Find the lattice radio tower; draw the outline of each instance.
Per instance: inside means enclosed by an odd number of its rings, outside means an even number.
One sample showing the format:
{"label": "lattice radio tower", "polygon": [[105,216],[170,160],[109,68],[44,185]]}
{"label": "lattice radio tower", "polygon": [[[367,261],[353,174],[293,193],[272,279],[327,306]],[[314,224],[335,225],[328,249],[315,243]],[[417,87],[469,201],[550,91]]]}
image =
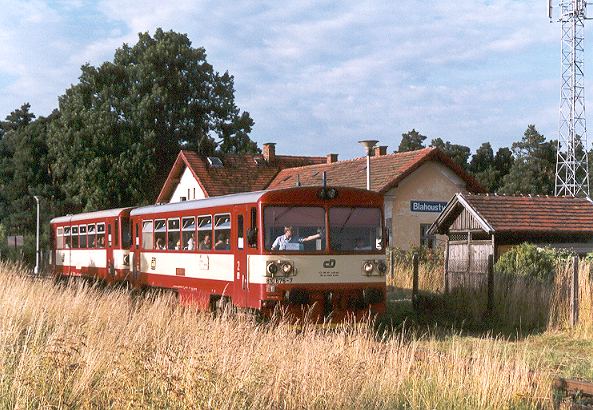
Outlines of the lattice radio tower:
{"label": "lattice radio tower", "polygon": [[[558,5],[561,28],[561,83],[559,129],[555,183],[555,196],[589,196],[589,181],[585,111],[584,78],[584,22],[587,18],[586,13],[587,2],[583,0],[559,0]],[[548,16],[552,21],[552,0],[548,0]]]}

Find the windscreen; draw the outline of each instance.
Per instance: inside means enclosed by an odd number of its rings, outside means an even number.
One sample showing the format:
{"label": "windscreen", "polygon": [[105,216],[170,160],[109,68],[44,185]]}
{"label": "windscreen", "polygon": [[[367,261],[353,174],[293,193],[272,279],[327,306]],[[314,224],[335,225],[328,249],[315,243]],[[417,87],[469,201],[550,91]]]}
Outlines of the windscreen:
{"label": "windscreen", "polygon": [[269,206],[264,209],[265,245],[266,249],[278,251],[309,252],[321,252],[325,250],[325,210],[320,207],[291,207]]}
{"label": "windscreen", "polygon": [[376,208],[334,207],[329,210],[330,233],[329,231],[331,249],[337,251],[380,251],[382,248],[382,234],[381,213],[380,209]]}

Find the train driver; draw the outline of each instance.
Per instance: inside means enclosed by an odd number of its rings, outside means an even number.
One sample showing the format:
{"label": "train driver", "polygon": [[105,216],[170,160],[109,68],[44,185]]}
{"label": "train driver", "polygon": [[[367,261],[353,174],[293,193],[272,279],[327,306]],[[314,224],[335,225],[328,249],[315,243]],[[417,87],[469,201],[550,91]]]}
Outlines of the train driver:
{"label": "train driver", "polygon": [[304,238],[297,238],[293,236],[293,226],[284,226],[284,234],[277,237],[272,245],[271,250],[286,250],[286,243],[300,243],[307,242],[313,240],[320,239],[322,234],[322,230],[319,230],[318,233],[308,236]]}

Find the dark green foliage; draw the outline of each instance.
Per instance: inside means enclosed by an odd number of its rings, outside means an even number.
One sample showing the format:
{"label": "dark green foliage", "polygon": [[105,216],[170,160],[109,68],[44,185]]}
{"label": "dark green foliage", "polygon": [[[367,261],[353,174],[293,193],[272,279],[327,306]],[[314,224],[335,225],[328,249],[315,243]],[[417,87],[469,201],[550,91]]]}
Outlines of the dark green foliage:
{"label": "dark green foliage", "polygon": [[500,191],[507,194],[553,194],[555,178],[556,141],[546,141],[543,135],[538,132],[534,125],[529,125],[521,141],[513,143],[512,148],[513,154],[515,159],[510,171],[503,179],[503,184]]}
{"label": "dark green foliage", "polygon": [[[35,116],[29,112],[29,104],[24,104],[21,108],[12,112],[1,125],[4,131],[0,146],[0,222],[2,226],[0,237],[0,250],[4,256],[11,255],[15,257],[24,257],[29,261],[34,260],[36,217],[34,195],[43,197],[40,210],[42,233],[47,231],[49,218],[48,210],[60,205],[54,194],[55,190],[51,183],[47,142],[47,129],[55,114],[47,118],[41,117],[35,120]],[[6,245],[6,235],[23,235],[25,239],[25,247],[16,251],[12,250],[8,252]],[[43,235],[41,243],[42,247],[47,245],[47,235]]]}
{"label": "dark green foliage", "polygon": [[534,278],[543,281],[549,281],[553,279],[557,261],[565,260],[569,256],[567,253],[558,251],[550,248],[540,248],[532,244],[524,243],[514,247],[499,258],[495,265],[495,272]]}
{"label": "dark green foliage", "polygon": [[79,82],[68,89],[59,100],[60,108],[47,118],[36,118],[25,103],[0,122],[0,242],[0,250],[6,257],[6,235],[21,234],[25,236],[24,252],[11,252],[30,261],[34,259],[35,213],[34,194],[41,197],[42,248],[48,246],[48,219],[61,214],[153,202],[169,169],[180,149],[191,149],[203,154],[258,152],[257,145],[248,137],[254,123],[249,114],[238,109],[234,101],[234,79],[229,73],[218,73],[207,63],[204,48],[193,48],[186,35],[157,29],[153,37],[146,33],[140,34],[137,44],[130,46],[125,44],[115,52],[114,60],[97,67],[86,65],[82,67]]}
{"label": "dark green foliage", "polygon": [[431,146],[439,149],[449,156],[450,158],[464,169],[468,168],[468,160],[471,152],[469,147],[457,144],[453,144],[449,141],[445,142],[440,138],[436,138],[431,141]]}
{"label": "dark green foliage", "polygon": [[490,143],[486,142],[481,145],[473,156],[469,166],[469,170],[476,178],[485,189],[489,192],[497,192],[502,184],[503,177],[508,174],[513,163],[513,159],[512,152],[506,147],[500,148],[495,155]]}
{"label": "dark green foliage", "polygon": [[425,148],[424,143],[427,137],[419,133],[414,129],[410,131],[402,134],[402,139],[399,145],[397,152],[403,152],[412,151],[420,149]]}
{"label": "dark green foliage", "polygon": [[49,129],[50,153],[55,160],[51,167],[55,184],[61,187],[64,197],[69,199],[68,209],[73,211],[88,210],[153,202],[180,149],[192,149],[204,155],[211,155],[218,149],[223,153],[255,152],[258,146],[248,137],[254,123],[247,112],[241,113],[234,103],[234,79],[229,73],[219,74],[207,62],[204,48],[194,48],[186,35],[157,29],[153,38],[147,33],[140,34],[138,42],[133,46],[124,45],[116,51],[113,62],[107,62],[98,67],[83,65],[79,83],[69,88],[59,101],[61,114]]}

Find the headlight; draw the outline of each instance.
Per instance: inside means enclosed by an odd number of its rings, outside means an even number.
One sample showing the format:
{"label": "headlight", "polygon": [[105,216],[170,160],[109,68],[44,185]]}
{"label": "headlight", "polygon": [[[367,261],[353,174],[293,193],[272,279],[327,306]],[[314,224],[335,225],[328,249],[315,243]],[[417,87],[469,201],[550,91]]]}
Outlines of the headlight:
{"label": "headlight", "polygon": [[372,261],[365,261],[363,264],[362,269],[363,267],[363,272],[368,276],[370,276],[372,274],[374,267],[374,266]]}
{"label": "headlight", "polygon": [[378,262],[377,266],[377,270],[378,270],[380,274],[385,275],[385,274],[387,270],[387,266],[385,262],[381,260],[381,261]]}
{"label": "headlight", "polygon": [[289,262],[283,262],[282,266],[282,270],[285,276],[289,276],[293,271],[293,267],[291,263]]}
{"label": "headlight", "polygon": [[278,267],[275,262],[270,262],[267,264],[266,271],[266,276],[268,277],[272,277],[277,273],[278,269]]}

